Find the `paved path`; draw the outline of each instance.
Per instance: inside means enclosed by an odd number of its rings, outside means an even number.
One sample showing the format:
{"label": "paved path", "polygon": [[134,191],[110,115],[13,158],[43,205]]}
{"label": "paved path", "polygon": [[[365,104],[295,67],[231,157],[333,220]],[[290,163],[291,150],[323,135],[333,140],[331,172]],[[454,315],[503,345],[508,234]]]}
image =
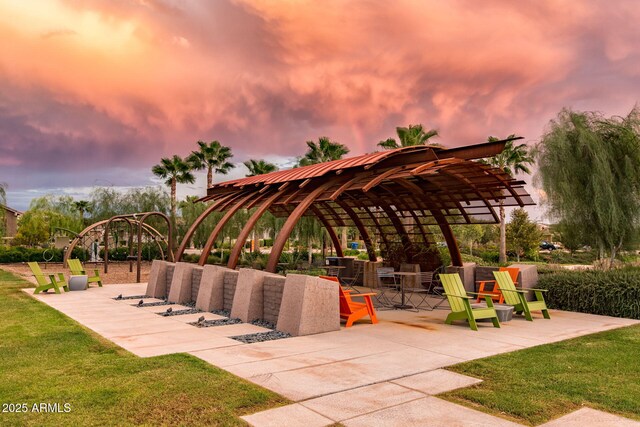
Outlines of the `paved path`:
{"label": "paved path", "polygon": [[[229,337],[267,330],[258,326],[243,324],[198,328],[188,324],[203,314],[161,317],[156,312],[166,310],[166,306],[139,308],[133,306],[138,300],[115,301],[112,297],[144,294],[146,284],[109,285],[84,292],[33,295],[41,300],[136,355],[146,357],[178,352],[186,352],[291,399],[297,403],[244,417],[251,424],[257,426],[324,426],[338,421],[348,426],[516,425],[505,420],[433,397],[437,393],[473,384],[479,381],[440,368],[462,362],[638,323],[634,320],[551,310],[551,321],[537,317],[533,323],[517,318],[497,329],[486,323],[475,333],[466,325],[449,326],[442,324],[447,310],[427,312],[379,311],[380,323],[376,325],[362,324],[335,332],[246,345]],[[602,425],[640,425],[636,422],[590,410],[568,415],[548,425],[592,425],[602,418]],[[221,318],[208,312],[207,319]],[[173,310],[187,307],[174,305]]]}

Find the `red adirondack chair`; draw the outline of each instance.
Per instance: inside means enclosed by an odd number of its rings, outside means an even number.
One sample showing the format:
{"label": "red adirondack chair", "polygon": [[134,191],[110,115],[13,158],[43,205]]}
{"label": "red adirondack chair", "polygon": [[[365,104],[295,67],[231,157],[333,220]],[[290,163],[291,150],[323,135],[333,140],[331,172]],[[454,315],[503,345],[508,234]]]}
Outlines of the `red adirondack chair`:
{"label": "red adirondack chair", "polygon": [[[504,296],[500,289],[497,285],[495,280],[486,280],[484,281],[479,281],[478,283],[479,285],[478,294],[489,294],[493,295],[492,300],[497,302],[500,304],[504,304]],[[511,277],[513,282],[517,285],[517,280],[519,273],[519,268],[513,267],[500,267],[499,272],[507,271]],[[478,296],[477,302],[480,302],[484,300],[483,296]],[[492,285],[492,290],[486,290],[485,287],[487,285]]]}
{"label": "red adirondack chair", "polygon": [[[352,327],[353,322],[368,315],[371,319],[372,324],[378,323],[375,309],[372,302],[371,297],[376,295],[376,293],[359,293],[352,295],[350,290],[344,290],[339,284],[340,296],[340,318],[346,321],[345,327]],[[327,276],[320,276],[320,278],[340,283],[337,277]],[[356,297],[362,297],[365,301],[363,302],[352,301]]]}

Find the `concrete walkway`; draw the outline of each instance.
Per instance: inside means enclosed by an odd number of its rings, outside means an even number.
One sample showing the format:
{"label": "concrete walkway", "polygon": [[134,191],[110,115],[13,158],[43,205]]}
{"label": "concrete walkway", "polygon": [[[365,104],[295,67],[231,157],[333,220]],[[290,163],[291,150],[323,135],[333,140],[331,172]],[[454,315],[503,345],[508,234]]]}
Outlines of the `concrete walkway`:
{"label": "concrete walkway", "polygon": [[[241,324],[199,328],[188,325],[203,314],[162,317],[157,312],[166,310],[167,306],[139,308],[134,306],[138,300],[115,301],[113,296],[144,295],[146,284],[110,285],[83,292],[32,295],[37,299],[46,303],[124,348],[141,357],[180,352],[186,352],[291,399],[297,403],[244,417],[253,426],[322,426],[340,422],[348,426],[516,425],[505,420],[433,397],[437,393],[474,384],[478,380],[439,369],[461,362],[639,323],[634,320],[551,310],[551,321],[537,316],[534,322],[517,319],[503,323],[500,330],[484,323],[476,333],[464,324],[449,326],[443,323],[447,310],[415,313],[403,311],[380,311],[378,325],[362,324],[335,332],[245,345],[229,337],[268,330],[251,324]],[[602,419],[601,425],[640,425],[636,422],[611,415],[580,410],[548,425],[599,425],[592,423]],[[221,317],[207,312],[207,320]],[[187,307],[174,305],[173,310]]]}

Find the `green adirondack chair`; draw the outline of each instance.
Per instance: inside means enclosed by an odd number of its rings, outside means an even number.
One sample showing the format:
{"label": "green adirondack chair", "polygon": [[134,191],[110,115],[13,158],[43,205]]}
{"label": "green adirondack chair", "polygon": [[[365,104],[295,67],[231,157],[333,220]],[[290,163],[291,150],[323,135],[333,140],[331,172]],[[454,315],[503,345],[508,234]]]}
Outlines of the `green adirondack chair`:
{"label": "green adirondack chair", "polygon": [[[524,313],[526,320],[531,321],[533,320],[531,312],[540,310],[546,319],[550,319],[550,317],[543,294],[547,290],[530,288],[525,290],[516,288],[510,275],[509,272],[502,272],[494,271],[493,273],[497,284],[504,295],[505,303],[514,307],[514,313],[519,314]],[[527,291],[535,291],[536,301],[527,301],[526,297]]]}
{"label": "green adirondack chair", "polygon": [[87,279],[88,284],[93,283],[97,283],[99,287],[102,287],[102,281],[98,269],[94,269],[94,275],[92,276],[87,274],[87,273],[79,259],[69,259],[67,262],[68,266],[71,271],[71,275],[88,275],[88,280]]}
{"label": "green adirondack chair", "polygon": [[44,275],[40,267],[37,262],[27,262],[37,282],[37,285],[34,294],[37,294],[43,291],[45,292],[50,289],[54,289],[56,294],[60,294],[60,287],[66,291],[64,292],[69,291],[68,285],[63,274],[64,273],[57,273],[59,278],[56,278],[55,274],[49,274],[48,277]]}
{"label": "green adirondack chair", "polygon": [[450,325],[455,320],[468,320],[470,326],[472,330],[477,331],[478,329],[476,320],[481,319],[491,319],[494,327],[500,328],[500,324],[493,303],[491,294],[485,294],[469,293],[475,295],[480,295],[484,297],[488,307],[476,308],[471,307],[471,302],[473,298],[468,296],[459,275],[455,273],[453,274],[439,274],[439,277],[452,311],[446,318],[445,323]]}

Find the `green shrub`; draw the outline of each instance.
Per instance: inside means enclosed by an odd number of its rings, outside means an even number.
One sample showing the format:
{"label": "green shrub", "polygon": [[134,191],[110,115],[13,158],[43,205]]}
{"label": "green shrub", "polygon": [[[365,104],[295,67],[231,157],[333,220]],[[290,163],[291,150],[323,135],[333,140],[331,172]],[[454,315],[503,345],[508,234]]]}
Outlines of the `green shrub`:
{"label": "green shrub", "polygon": [[626,268],[625,269],[606,271],[566,271],[540,275],[538,287],[549,290],[545,297],[549,308],[626,318],[640,319],[640,268]]}
{"label": "green shrub", "polygon": [[358,256],[360,255],[360,251],[355,249],[347,249],[343,250],[343,255],[346,256]]}
{"label": "green shrub", "polygon": [[358,253],[360,254],[356,257],[360,260],[369,260],[369,257],[367,252],[361,252],[363,253]]}
{"label": "green shrub", "polygon": [[44,262],[46,257],[46,261],[53,262],[61,262],[63,258],[63,254],[62,250],[53,248],[48,249],[38,248],[30,248],[19,246],[14,247],[0,247],[0,263],[14,263],[35,261],[40,262]]}
{"label": "green shrub", "polygon": [[499,261],[499,252],[497,251],[481,251],[483,252],[478,252],[478,255],[484,262],[492,264],[497,264]]}

